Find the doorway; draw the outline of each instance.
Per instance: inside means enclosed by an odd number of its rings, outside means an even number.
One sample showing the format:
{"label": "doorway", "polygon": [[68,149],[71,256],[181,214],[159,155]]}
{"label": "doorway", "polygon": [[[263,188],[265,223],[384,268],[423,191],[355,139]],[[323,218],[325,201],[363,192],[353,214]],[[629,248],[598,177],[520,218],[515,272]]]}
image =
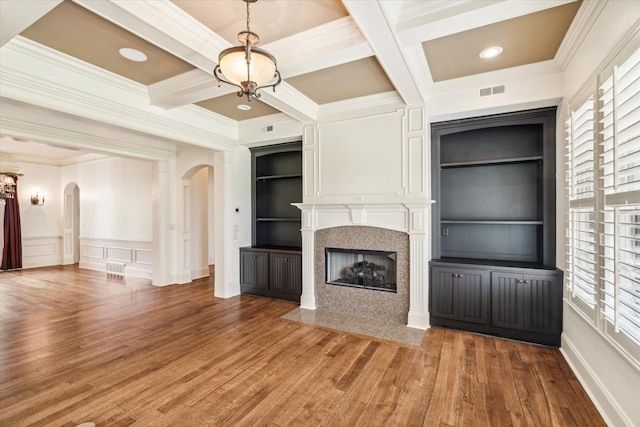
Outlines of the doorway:
{"label": "doorway", "polygon": [[63,254],[63,265],[79,263],[80,259],[80,190],[78,185],[74,182],[69,182],[64,189],[64,216],[63,221],[64,225],[63,236],[63,243],[64,247]]}

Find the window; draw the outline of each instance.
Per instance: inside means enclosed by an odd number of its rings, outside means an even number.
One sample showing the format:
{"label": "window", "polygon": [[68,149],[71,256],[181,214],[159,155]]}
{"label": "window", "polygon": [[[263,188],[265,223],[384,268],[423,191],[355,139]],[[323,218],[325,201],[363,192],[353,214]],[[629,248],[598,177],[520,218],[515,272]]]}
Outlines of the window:
{"label": "window", "polygon": [[569,302],[587,317],[624,352],[640,363],[640,49],[614,62],[618,65],[608,67],[599,75],[597,88],[591,90],[572,108],[566,122],[567,146],[567,181],[569,200],[567,239],[567,267],[566,274]]}
{"label": "window", "polygon": [[601,185],[603,194],[602,215],[603,230],[601,240],[602,246],[601,311],[604,318],[605,332],[627,349],[640,346],[640,50],[638,50],[619,66],[615,66],[608,74],[602,73],[599,91],[601,138],[602,142],[601,165],[602,178]]}

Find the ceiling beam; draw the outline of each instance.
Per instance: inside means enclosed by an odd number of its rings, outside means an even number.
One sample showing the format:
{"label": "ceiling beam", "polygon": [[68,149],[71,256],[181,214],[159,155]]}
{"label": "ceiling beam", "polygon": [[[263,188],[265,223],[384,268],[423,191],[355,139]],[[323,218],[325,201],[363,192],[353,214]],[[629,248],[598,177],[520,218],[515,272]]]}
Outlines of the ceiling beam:
{"label": "ceiling beam", "polygon": [[[260,46],[276,57],[279,70],[283,79],[312,72],[372,56],[374,52],[351,17],[345,17],[297,34]],[[209,70],[194,70],[151,85],[148,88],[151,104],[164,109],[170,109],[233,93],[238,89],[225,84],[220,87]],[[288,87],[285,95],[292,100],[293,104],[301,106],[303,110],[295,113],[290,107],[284,113],[298,117],[308,118],[318,107],[316,106],[309,107],[309,99],[299,102],[303,94],[293,94],[294,88]],[[283,105],[284,99],[277,101],[273,99],[274,107],[280,109],[277,105]],[[283,83],[278,87],[277,92],[285,91]]]}
{"label": "ceiling beam", "polygon": [[342,0],[345,6],[370,44],[378,60],[401,97],[407,105],[414,105],[423,104],[424,102],[414,82],[412,75],[403,55],[391,24],[395,19],[386,15],[378,1]]}
{"label": "ceiling beam", "polygon": [[6,43],[26,29],[61,3],[63,0],[47,0],[35,1],[13,0],[2,0],[0,3],[0,46],[4,46]]}
{"label": "ceiling beam", "polygon": [[442,37],[525,15],[570,3],[577,0],[544,0],[514,1],[496,0],[472,1],[467,0],[446,2],[443,7],[434,9],[429,2],[416,3],[408,10],[403,12],[399,18],[396,27],[398,41],[402,46],[406,46]]}

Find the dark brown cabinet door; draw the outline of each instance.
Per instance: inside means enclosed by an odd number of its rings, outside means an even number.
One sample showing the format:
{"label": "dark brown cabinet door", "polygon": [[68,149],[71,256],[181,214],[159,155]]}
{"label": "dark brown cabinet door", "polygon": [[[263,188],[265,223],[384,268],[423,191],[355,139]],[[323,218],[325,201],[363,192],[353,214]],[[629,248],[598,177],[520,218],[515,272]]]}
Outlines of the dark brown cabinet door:
{"label": "dark brown cabinet door", "polygon": [[492,273],[491,284],[492,316],[492,326],[521,330],[524,330],[524,315],[523,311],[524,303],[524,299],[523,276],[520,274],[504,273]]}
{"label": "dark brown cabinet door", "polygon": [[557,276],[538,274],[523,274],[493,273],[491,290],[492,296],[492,322],[494,326],[511,328],[531,332],[549,334],[559,334],[561,326],[560,312],[561,314],[562,291]]}
{"label": "dark brown cabinet door", "polygon": [[524,299],[524,329],[528,331],[549,334],[559,334],[561,327],[561,318],[562,288],[558,281],[557,277],[531,274],[523,275]]}
{"label": "dark brown cabinet door", "polygon": [[432,267],[431,315],[438,317],[483,324],[488,324],[489,271],[462,269],[452,269],[437,267]]}
{"label": "dark brown cabinet door", "polygon": [[442,318],[453,319],[457,319],[457,289],[454,285],[454,275],[457,274],[457,269],[451,269],[439,267],[432,267],[431,294],[431,315]]}
{"label": "dark brown cabinet door", "polygon": [[243,286],[249,289],[262,290],[268,289],[268,253],[263,252],[240,250],[241,275],[240,279]]}
{"label": "dark brown cabinet door", "polygon": [[464,269],[459,269],[456,278],[457,282],[458,296],[457,300],[458,306],[458,319],[464,321],[485,324],[489,324],[489,279],[490,275],[488,271]]}
{"label": "dark brown cabinet door", "polygon": [[276,292],[297,295],[301,295],[301,284],[302,280],[301,267],[301,256],[296,254],[270,253],[270,290]]}

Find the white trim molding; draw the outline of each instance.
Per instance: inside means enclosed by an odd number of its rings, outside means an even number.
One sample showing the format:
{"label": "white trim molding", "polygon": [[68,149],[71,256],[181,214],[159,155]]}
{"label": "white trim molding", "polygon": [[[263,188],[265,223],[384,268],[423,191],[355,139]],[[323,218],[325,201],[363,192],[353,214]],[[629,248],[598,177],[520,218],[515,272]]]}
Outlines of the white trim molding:
{"label": "white trim molding", "polygon": [[124,277],[136,277],[148,279],[152,279],[153,265],[152,242],[142,241],[136,241],[93,238],[86,238],[80,237],[80,260],[79,267],[97,271],[103,271],[108,272],[107,267],[107,263],[115,263],[123,265],[123,273]]}

